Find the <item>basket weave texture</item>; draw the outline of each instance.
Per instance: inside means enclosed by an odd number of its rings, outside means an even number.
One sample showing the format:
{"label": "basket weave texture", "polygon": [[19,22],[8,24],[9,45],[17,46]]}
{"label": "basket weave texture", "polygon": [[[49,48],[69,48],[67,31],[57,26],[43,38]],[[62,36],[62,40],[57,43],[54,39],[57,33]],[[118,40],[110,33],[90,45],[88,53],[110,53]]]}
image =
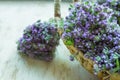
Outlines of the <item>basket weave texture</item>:
{"label": "basket weave texture", "polygon": [[[75,57],[86,70],[93,74],[94,74],[94,70],[93,67],[95,63],[93,63],[95,62],[85,57],[84,56],[82,52],[77,50],[74,46],[70,46],[66,45],[66,46],[69,50],[71,54],[75,56]],[[116,73],[111,74],[109,71],[102,71],[97,74],[97,75],[100,80],[120,80],[120,74]],[[64,40],[63,41],[64,43]]]}

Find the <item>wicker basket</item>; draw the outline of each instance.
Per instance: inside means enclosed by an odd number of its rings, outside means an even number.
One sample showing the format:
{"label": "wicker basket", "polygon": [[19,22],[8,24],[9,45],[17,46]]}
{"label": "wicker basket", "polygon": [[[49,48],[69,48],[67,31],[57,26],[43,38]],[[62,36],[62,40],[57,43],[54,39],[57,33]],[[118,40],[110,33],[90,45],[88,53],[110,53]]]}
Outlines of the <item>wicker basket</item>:
{"label": "wicker basket", "polygon": [[[94,74],[94,70],[93,65],[94,67],[95,62],[90,59],[89,59],[85,57],[84,56],[82,52],[77,50],[78,49],[73,46],[74,45],[70,46],[66,45],[66,46],[69,50],[72,55],[74,55],[74,56],[86,70],[91,73]],[[107,70],[105,71],[98,72],[98,74],[97,75],[100,80],[120,80],[120,74],[116,73],[112,73],[112,74],[108,71]],[[63,29],[58,29],[58,31],[60,35],[61,36],[63,32]],[[65,45],[65,40],[63,40],[63,41]]]}
{"label": "wicker basket", "polygon": [[[85,57],[84,56],[82,52],[77,50],[78,49],[73,46],[70,46],[66,45],[66,46],[69,50],[71,54],[75,56],[75,57],[86,70],[93,74],[94,74],[93,70],[94,71],[93,67],[95,63],[93,63],[95,62]],[[97,75],[100,80],[120,80],[120,74],[115,73],[111,74],[110,73],[109,71],[102,71],[97,74]],[[63,29],[58,29],[59,34],[62,35]],[[65,40],[62,41],[65,43]]]}
{"label": "wicker basket", "polygon": [[[93,70],[94,72],[93,68],[94,62],[93,61],[89,59],[84,57],[83,53],[79,51],[73,46],[67,46],[66,44],[66,46],[69,50],[71,53],[71,55],[72,53],[75,57],[86,70],[93,74],[94,74]],[[120,74],[115,73],[111,74],[110,75],[109,71],[102,71],[97,74],[97,75],[100,80],[120,80]],[[64,40],[63,41],[64,43]]]}

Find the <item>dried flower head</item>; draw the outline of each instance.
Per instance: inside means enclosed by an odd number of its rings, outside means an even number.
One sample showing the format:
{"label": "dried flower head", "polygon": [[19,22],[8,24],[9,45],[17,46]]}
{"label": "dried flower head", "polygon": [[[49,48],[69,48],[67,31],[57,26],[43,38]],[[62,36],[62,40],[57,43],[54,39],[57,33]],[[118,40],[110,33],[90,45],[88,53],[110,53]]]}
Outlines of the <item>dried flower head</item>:
{"label": "dried flower head", "polygon": [[59,35],[56,27],[55,26],[55,25],[45,22],[43,24],[40,20],[31,25],[27,27],[24,31],[22,38],[20,38],[20,40],[18,42],[18,48],[17,48],[19,52],[20,53],[24,55],[26,55],[30,57],[38,59],[47,61],[51,61],[52,60],[54,56],[54,52],[56,47],[59,43],[60,36]]}
{"label": "dried flower head", "polygon": [[[99,70],[111,70],[114,72],[120,70],[120,34],[119,29],[120,31],[120,27],[117,23],[117,22],[116,18],[112,15],[114,15],[114,11],[108,7],[106,6],[101,5],[92,3],[88,1],[86,2],[84,2],[81,4],[78,3],[73,6],[72,6],[69,8],[70,12],[66,19],[64,23],[64,32],[62,35],[62,37],[66,45],[72,45],[78,49],[79,50],[83,52],[86,57],[95,61],[98,66]],[[116,57],[111,57],[114,55]],[[116,70],[116,71],[114,70],[115,68]],[[98,71],[97,69],[96,71]]]}

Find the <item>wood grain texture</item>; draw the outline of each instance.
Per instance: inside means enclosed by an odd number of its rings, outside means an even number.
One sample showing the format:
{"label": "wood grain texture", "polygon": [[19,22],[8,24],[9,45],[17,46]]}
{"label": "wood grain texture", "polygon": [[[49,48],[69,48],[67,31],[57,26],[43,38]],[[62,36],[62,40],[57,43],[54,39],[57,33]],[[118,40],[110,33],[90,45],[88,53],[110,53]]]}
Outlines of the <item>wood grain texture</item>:
{"label": "wood grain texture", "polygon": [[[86,71],[76,60],[72,62],[69,60],[69,56],[70,54],[68,50],[63,43],[61,39],[60,41],[60,45],[56,48],[56,53],[55,51],[56,56],[53,61],[49,63],[20,56],[17,52],[16,46],[17,48],[16,42],[22,35],[23,30],[24,30],[27,25],[32,23],[39,19],[46,20],[54,16],[54,3],[52,2],[17,2],[13,1],[15,2],[0,2],[0,80],[98,80],[96,77]],[[66,16],[68,14],[67,11],[69,10],[67,10],[69,3],[62,3],[61,7],[62,16]]]}

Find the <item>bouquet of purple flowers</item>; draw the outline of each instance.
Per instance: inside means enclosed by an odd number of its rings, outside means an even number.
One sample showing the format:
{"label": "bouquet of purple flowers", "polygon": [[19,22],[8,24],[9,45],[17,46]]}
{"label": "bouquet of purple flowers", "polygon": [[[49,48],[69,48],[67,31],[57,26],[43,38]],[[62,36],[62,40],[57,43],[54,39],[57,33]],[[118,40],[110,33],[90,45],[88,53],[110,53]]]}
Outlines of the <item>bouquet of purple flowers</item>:
{"label": "bouquet of purple flowers", "polygon": [[17,48],[20,54],[21,53],[23,55],[24,55],[34,58],[47,61],[51,61],[53,59],[54,55],[54,54],[56,47],[59,43],[60,36],[59,35],[58,30],[54,24],[49,23],[45,22],[43,24],[40,20],[31,25],[27,27],[24,31],[23,35],[18,42],[18,48]]}
{"label": "bouquet of purple flowers", "polygon": [[102,70],[109,70],[112,72],[116,72],[120,71],[120,34],[119,29],[120,31],[120,27],[117,23],[117,21],[113,15],[114,15],[114,11],[111,9],[109,7],[97,4],[91,3],[87,1],[80,4],[78,3],[73,6],[70,7],[69,10],[70,11],[69,14],[66,18],[64,25],[64,31],[62,35],[62,39],[63,39],[65,44],[68,46],[73,45],[76,49],[77,47],[78,51],[82,51],[85,57],[94,61],[95,63],[94,69],[96,73]]}

